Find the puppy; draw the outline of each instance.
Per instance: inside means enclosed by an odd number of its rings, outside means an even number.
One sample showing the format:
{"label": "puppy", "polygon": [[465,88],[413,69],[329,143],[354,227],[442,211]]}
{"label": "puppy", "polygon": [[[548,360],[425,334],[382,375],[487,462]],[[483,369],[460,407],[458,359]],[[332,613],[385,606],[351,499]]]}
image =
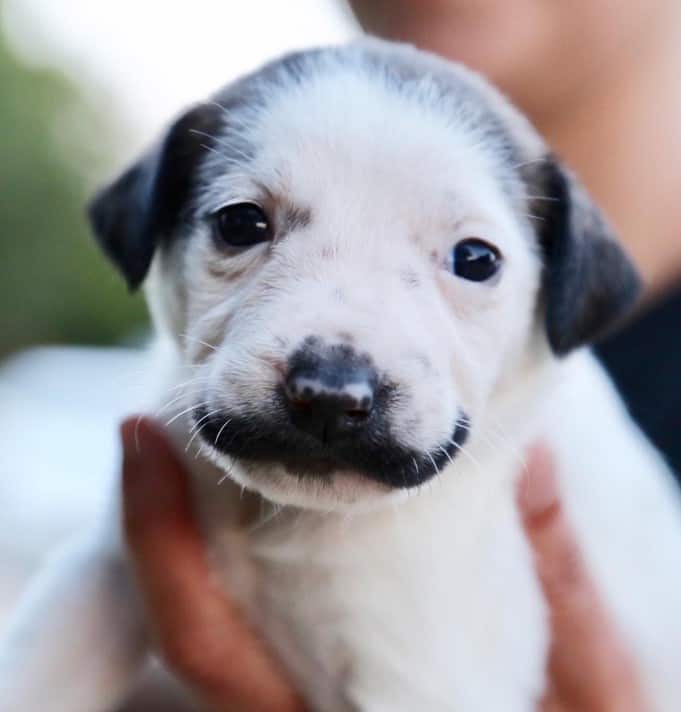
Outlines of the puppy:
{"label": "puppy", "polygon": [[[500,95],[469,70],[407,47],[366,39],[347,46],[285,56],[181,115],[160,142],[92,202],[91,216],[98,241],[134,289],[144,281],[164,357],[150,357],[149,369],[165,370],[168,389],[156,397],[179,450],[186,452],[205,535],[226,588],[265,636],[314,710],[531,712],[544,690],[548,636],[547,613],[513,501],[525,445],[539,437],[549,442],[558,462],[563,498],[593,575],[634,654],[653,710],[677,710],[681,696],[681,510],[665,464],[635,428],[597,363],[583,347],[626,315],[638,293],[638,279],[601,216],[572,175],[552,156],[534,130]],[[0,648],[0,710],[89,712],[114,710],[125,698],[149,654],[133,580],[125,562],[115,504],[110,522],[59,554],[30,590]]]}

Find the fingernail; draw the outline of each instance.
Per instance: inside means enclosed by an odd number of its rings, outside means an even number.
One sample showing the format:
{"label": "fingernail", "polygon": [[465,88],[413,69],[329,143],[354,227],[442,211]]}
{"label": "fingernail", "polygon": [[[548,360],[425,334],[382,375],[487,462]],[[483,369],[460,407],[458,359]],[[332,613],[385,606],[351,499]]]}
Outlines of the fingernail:
{"label": "fingernail", "polygon": [[552,455],[545,445],[536,445],[529,451],[527,465],[519,483],[518,496],[519,507],[524,517],[532,519],[542,515],[558,502],[559,494],[555,476]]}

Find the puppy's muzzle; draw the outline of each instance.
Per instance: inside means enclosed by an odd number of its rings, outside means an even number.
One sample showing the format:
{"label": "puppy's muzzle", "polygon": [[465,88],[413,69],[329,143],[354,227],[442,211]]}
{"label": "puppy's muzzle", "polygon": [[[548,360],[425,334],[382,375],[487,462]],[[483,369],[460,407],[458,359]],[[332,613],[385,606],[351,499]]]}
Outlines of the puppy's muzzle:
{"label": "puppy's muzzle", "polygon": [[403,388],[377,369],[369,355],[357,351],[346,343],[329,344],[316,337],[307,337],[289,358],[283,373],[272,386],[271,395],[257,402],[244,403],[236,410],[215,408],[204,404],[197,407],[195,415],[199,436],[207,446],[249,465],[282,466],[290,475],[327,477],[338,471],[353,472],[392,488],[407,488],[419,485],[435,475],[454,458],[466,439],[469,428],[468,417],[461,410],[451,426],[450,435],[441,442],[419,450],[406,446],[394,432],[395,407],[408,397]]}
{"label": "puppy's muzzle", "polygon": [[369,422],[374,408],[378,376],[368,358],[359,356],[346,345],[331,346],[323,354],[308,345],[293,356],[284,385],[284,392],[292,424],[297,428],[325,444],[332,444],[341,439],[356,436]]}

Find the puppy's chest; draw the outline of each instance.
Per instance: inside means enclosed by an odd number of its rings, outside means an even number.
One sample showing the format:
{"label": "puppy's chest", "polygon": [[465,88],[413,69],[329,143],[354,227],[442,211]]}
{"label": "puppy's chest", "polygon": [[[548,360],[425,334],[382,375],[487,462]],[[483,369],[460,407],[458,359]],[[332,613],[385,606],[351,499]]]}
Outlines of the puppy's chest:
{"label": "puppy's chest", "polygon": [[[256,503],[240,500],[241,514],[227,523],[212,516],[206,526],[213,564],[224,585],[287,666],[317,710],[372,709],[493,709],[497,694],[504,695],[505,709],[525,709],[507,702],[540,684],[543,661],[544,631],[540,599],[529,565],[524,569],[525,544],[511,517],[497,501],[496,527],[477,527],[457,516],[456,507],[409,507],[359,518],[251,510]],[[484,676],[496,676],[497,687],[491,692]],[[506,561],[514,561],[513,569],[507,568]],[[449,704],[460,698],[459,708]]]}
{"label": "puppy's chest", "polygon": [[346,634],[353,630],[353,603],[340,595],[348,572],[326,560],[314,540],[315,533],[310,532],[311,541],[301,541],[297,534],[287,531],[294,523],[281,527],[256,524],[253,530],[225,526],[213,528],[210,538],[211,562],[224,588],[267,642],[279,659],[283,660],[296,683],[314,703],[314,709],[339,711],[353,709],[347,694],[354,651]]}

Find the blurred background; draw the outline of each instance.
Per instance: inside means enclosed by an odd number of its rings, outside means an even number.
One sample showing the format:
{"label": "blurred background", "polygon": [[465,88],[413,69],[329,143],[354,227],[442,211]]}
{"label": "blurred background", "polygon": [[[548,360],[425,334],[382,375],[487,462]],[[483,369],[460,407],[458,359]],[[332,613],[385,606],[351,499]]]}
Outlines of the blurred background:
{"label": "blurred background", "polygon": [[0,357],[34,344],[57,343],[111,344],[136,338],[146,322],[141,296],[130,297],[109,265],[103,260],[89,234],[83,207],[91,191],[133,157],[181,108],[277,53],[312,44],[340,41],[350,34],[349,19],[334,0],[304,0],[292,4],[266,0],[244,3],[194,0],[188,13],[186,4],[130,1],[92,3],[85,0],[0,0],[0,139],[2,146],[0,220],[0,305],[3,327],[0,333]]}
{"label": "blurred background", "polygon": [[112,177],[154,138],[179,110],[277,54],[305,46],[343,41],[356,32],[346,9],[335,0],[221,2],[217,0],[192,0],[192,4],[133,0],[94,3],[87,0],[0,0],[0,361],[0,507],[0,623],[30,572],[57,541],[99,518],[115,474],[117,458],[116,425],[121,416],[141,407],[142,357],[138,348],[149,338],[143,297],[131,294],[95,245],[85,219],[84,205],[95,188]]}

